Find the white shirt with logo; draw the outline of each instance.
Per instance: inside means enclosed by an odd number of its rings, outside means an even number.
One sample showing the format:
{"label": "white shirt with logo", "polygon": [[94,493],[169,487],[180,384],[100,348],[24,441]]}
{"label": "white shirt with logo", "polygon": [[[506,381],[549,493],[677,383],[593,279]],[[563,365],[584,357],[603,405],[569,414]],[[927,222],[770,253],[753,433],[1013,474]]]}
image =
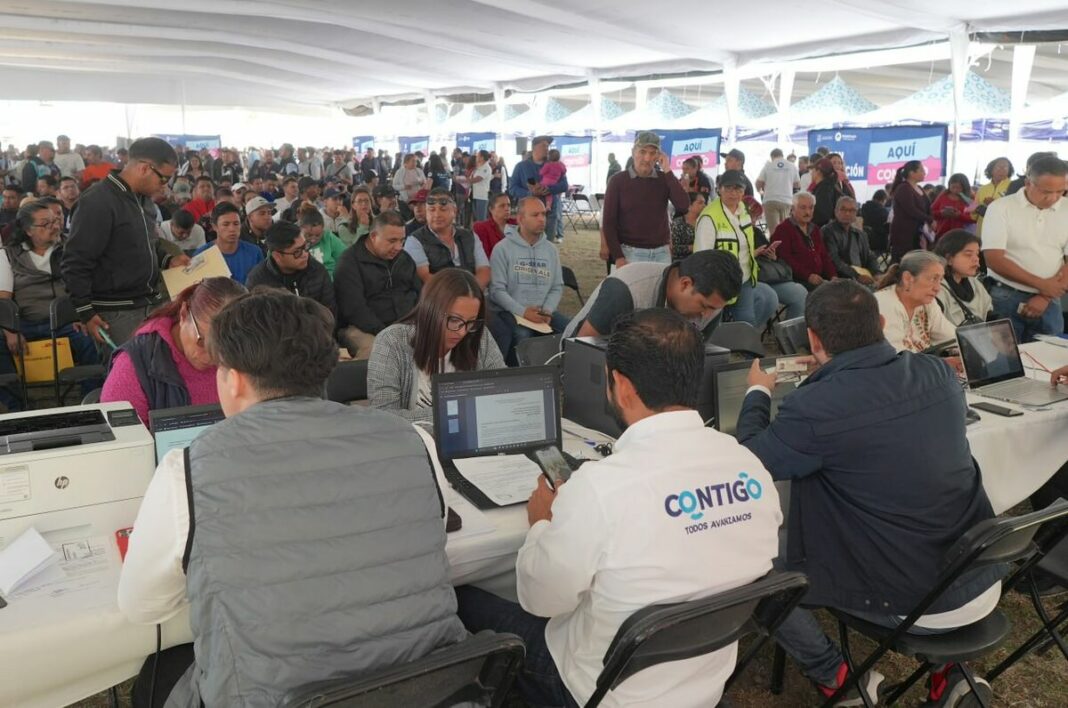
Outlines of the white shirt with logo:
{"label": "white shirt with logo", "polygon": [[772,202],[791,205],[795,186],[800,184],[800,178],[796,166],[791,162],[783,158],[776,158],[766,163],[759,174],[757,181],[764,183],[763,203]]}
{"label": "white shirt with logo", "polygon": [[[545,634],[548,647],[566,687],[581,706],[592,693],[607,649],[621,624],[638,610],[652,604],[698,599],[752,582],[769,572],[778,550],[778,533],[782,518],[774,482],[755,456],[730,436],[703,426],[699,413],[691,410],[656,414],[629,427],[618,440],[611,457],[583,465],[561,489],[552,507],[553,519],[533,524],[517,558],[517,590],[520,603],[530,613],[550,618]],[[606,696],[603,706],[715,706],[737,659],[737,643],[711,654],[656,666],[630,677]]]}

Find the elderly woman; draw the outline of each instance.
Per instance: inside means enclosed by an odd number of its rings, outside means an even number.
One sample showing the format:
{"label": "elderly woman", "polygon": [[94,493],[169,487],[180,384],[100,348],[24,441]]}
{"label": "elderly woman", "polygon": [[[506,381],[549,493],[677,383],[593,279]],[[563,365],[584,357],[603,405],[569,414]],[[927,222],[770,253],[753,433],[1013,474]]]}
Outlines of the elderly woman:
{"label": "elderly woman", "polygon": [[884,323],[884,336],[899,352],[904,350],[920,353],[932,346],[955,338],[955,328],[952,322],[946,318],[936,301],[945,275],[945,259],[931,252],[915,250],[905,254],[899,263],[892,265],[880,283],[880,288],[875,294]]}
{"label": "elderly woman", "polygon": [[837,276],[837,271],[820,233],[820,228],[812,222],[816,199],[814,195],[808,192],[799,192],[794,195],[790,217],[778,225],[772,237],[772,245],[777,244],[776,256],[792,268],[794,280],[810,290]]}

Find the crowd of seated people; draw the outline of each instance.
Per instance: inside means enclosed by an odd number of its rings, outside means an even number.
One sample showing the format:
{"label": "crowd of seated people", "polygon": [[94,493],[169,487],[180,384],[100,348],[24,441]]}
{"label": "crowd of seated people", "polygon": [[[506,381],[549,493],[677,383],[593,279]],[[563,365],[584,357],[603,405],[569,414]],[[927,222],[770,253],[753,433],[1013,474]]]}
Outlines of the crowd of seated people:
{"label": "crowd of seated people", "polygon": [[[517,688],[528,703],[571,706],[588,700],[612,636],[630,614],[646,605],[697,597],[751,582],[772,568],[782,516],[772,480],[793,480],[795,499],[788,541],[809,554],[789,553],[791,565],[811,576],[810,604],[864,613],[856,598],[878,600],[884,611],[864,615],[877,624],[892,623],[932,580],[946,543],[992,514],[964,435],[963,394],[951,369],[961,362],[922,354],[954,336],[956,327],[993,318],[1013,300],[1029,323],[1068,290],[1067,231],[1057,234],[1061,263],[1051,268],[1027,252],[1014,210],[1025,199],[1055,221],[1068,170],[1049,155],[1033,160],[1017,197],[1007,188],[979,199],[957,175],[933,210],[917,167],[903,166],[896,189],[859,206],[838,154],[814,155],[806,174],[782,173],[775,230],[767,234],[741,156],[713,183],[688,167],[687,178],[705,186],[690,192],[671,174],[658,136],[644,131],[636,136],[630,166],[610,178],[613,233],[603,253],[613,267],[572,318],[561,312],[564,264],[552,212],[567,178],[542,181],[552,139],[541,135],[509,179],[498,156],[353,154],[346,150],[181,150],[153,137],[136,141],[120,154],[89,145],[73,160],[69,141],[39,145],[12,174],[32,179],[31,189],[10,182],[0,205],[0,298],[12,298],[22,313],[21,333],[6,333],[0,373],[26,341],[47,336],[47,306],[55,296],[70,296],[81,321],[66,329],[77,363],[108,362],[100,401],[128,401],[147,426],[151,410],[218,402],[228,418],[192,446],[188,466],[173,453],[163,460],[142,505],[120,586],[120,608],[136,622],[161,622],[187,603],[203,628],[218,618],[240,628],[230,642],[199,632],[197,656],[186,646],[164,652],[173,680],[155,690],[180,704],[219,704],[256,692],[276,698],[297,684],[412,660],[483,629],[515,632],[528,647]],[[559,490],[540,483],[527,505],[529,529],[516,566],[519,604],[471,587],[449,587],[442,507],[424,440],[411,424],[432,419],[434,375],[516,367],[521,342],[542,335],[606,337],[608,400],[624,431],[611,458],[587,466]],[[736,439],[705,428],[695,410],[705,336],[731,318],[762,329],[783,308],[785,317],[805,317],[820,384],[791,393],[770,420],[774,378],[754,367]],[[665,494],[726,479],[741,465],[765,489],[747,524],[720,534],[677,537],[675,520],[661,513]],[[643,672],[613,691],[615,704],[715,705],[735,662],[733,648]],[[824,697],[843,685],[849,668],[808,611],[797,610],[776,636]],[[309,549],[297,563],[284,554],[213,577],[217,563],[253,540],[237,509],[274,509],[305,482],[316,488],[281,513],[279,543]],[[996,607],[1000,576],[990,572],[953,591],[916,630],[935,634],[975,621]],[[893,449],[869,449],[865,475],[847,457],[864,440],[900,440],[912,425],[933,432],[941,454],[917,444],[908,493],[885,479],[903,463]],[[318,400],[341,347],[367,364],[368,406],[345,407]],[[323,619],[334,631],[311,637],[297,614],[269,610],[335,594],[333,574],[367,588],[330,607]],[[216,248],[231,273],[167,294],[161,274]],[[930,701],[962,696],[960,666],[933,666]],[[400,532],[368,566],[374,533],[350,512],[356,508]],[[805,435],[825,420],[862,419],[868,424],[831,441]],[[917,223],[906,251],[900,224],[888,246],[887,201]],[[309,527],[299,515],[341,495],[354,502]],[[387,475],[406,508],[383,502],[362,483]],[[894,547],[915,548],[914,573],[893,575]],[[340,529],[357,539],[350,551],[315,555]],[[923,399],[907,420],[870,413]],[[271,672],[291,652],[328,657]],[[285,441],[285,453],[266,461],[257,440]],[[990,293],[980,274],[982,248],[996,277]],[[134,697],[143,706],[152,672],[147,662]],[[261,481],[294,468],[303,476],[274,486]],[[875,698],[881,676],[872,670],[859,686]],[[214,496],[223,481],[240,486],[242,498]],[[864,505],[874,495],[880,498],[891,519]],[[990,170],[1004,185],[1012,171],[999,163]],[[857,553],[886,562],[852,565]],[[858,541],[851,527],[879,529]],[[215,580],[232,581],[224,593],[210,591]],[[380,613],[383,597],[404,605]],[[990,238],[973,232],[982,216]],[[942,524],[926,534],[920,518]],[[393,621],[403,611],[420,621]],[[640,504],[659,495],[657,510]]]}

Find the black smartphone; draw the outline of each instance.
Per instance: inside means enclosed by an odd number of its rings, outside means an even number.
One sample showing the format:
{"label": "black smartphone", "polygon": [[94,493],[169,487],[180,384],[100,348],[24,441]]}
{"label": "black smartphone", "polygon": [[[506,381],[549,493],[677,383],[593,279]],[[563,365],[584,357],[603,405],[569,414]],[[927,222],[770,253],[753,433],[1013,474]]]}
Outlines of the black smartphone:
{"label": "black smartphone", "polygon": [[533,451],[534,457],[551,487],[555,490],[560,483],[568,480],[572,472],[570,466],[556,447],[550,446]]}
{"label": "black smartphone", "polygon": [[534,178],[528,178],[527,182],[528,186],[532,186],[537,184],[538,183],[536,179]]}
{"label": "black smartphone", "polygon": [[1022,411],[1017,410],[990,403],[982,402],[971,404],[971,408],[992,413],[998,415],[1008,417],[1015,417],[1023,415]]}

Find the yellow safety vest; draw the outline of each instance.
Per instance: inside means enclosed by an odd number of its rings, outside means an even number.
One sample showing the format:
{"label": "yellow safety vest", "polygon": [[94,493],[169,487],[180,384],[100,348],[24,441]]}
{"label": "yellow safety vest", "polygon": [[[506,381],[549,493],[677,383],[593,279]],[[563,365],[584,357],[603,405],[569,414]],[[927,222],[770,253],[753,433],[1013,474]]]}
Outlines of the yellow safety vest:
{"label": "yellow safety vest", "polygon": [[[741,227],[741,234],[727,214],[719,197],[708,204],[698,217],[698,223],[706,217],[711,219],[716,232],[716,239],[714,248],[729,252],[737,258],[739,254],[739,240],[743,235],[747,239],[750,280],[754,285],[758,278],[759,266],[755,257],[755,247],[753,226],[751,221]],[[743,201],[740,205],[748,216],[747,208]]]}

